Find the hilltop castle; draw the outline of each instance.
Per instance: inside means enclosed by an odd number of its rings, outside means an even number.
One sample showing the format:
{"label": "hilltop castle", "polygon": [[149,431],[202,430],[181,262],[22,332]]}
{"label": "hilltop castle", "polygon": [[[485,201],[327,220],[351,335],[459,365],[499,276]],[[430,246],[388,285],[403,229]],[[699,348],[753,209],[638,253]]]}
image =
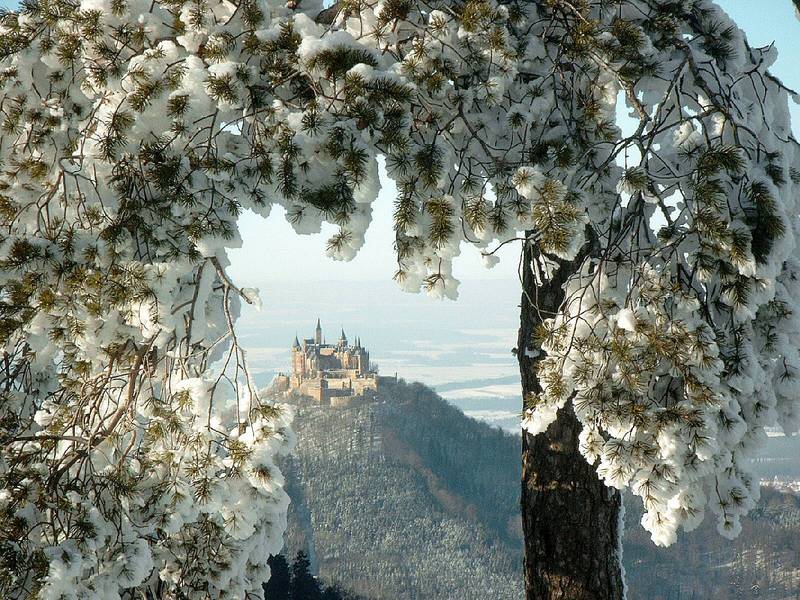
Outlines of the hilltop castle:
{"label": "hilltop castle", "polygon": [[321,325],[318,319],[314,337],[303,339],[302,345],[296,336],[291,348],[292,356],[292,370],[290,375],[280,374],[274,379],[277,391],[298,393],[310,397],[320,404],[339,406],[347,405],[355,398],[372,396],[377,390],[378,378],[376,373],[370,370],[369,353],[361,344],[360,339],[356,338],[355,344],[350,346],[343,328],[340,337],[336,345],[324,343]]}

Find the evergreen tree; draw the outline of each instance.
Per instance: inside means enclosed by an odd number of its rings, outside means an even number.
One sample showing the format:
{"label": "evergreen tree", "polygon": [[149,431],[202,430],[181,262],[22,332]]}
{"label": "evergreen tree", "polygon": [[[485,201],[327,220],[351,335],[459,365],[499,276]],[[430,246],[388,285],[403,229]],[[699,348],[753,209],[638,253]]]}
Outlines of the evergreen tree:
{"label": "evergreen tree", "polygon": [[288,563],[282,554],[278,554],[270,557],[267,562],[270,568],[270,578],[264,585],[264,591],[266,600],[290,600],[290,585],[291,577]]}
{"label": "evergreen tree", "polygon": [[[477,246],[492,265],[496,245],[521,239],[524,298],[519,354],[525,395],[524,503],[529,597],[617,598],[623,593],[616,548],[620,488],[631,488],[647,509],[641,523],[662,546],[698,524],[710,507],[722,534],[733,538],[759,493],[747,462],[768,426],[799,427],[800,326],[797,199],[800,153],[789,128],[788,89],[768,71],[776,48],[755,48],[712,0],[533,0],[367,0],[323,9],[322,1],[239,0],[25,0],[19,10],[0,15],[0,338],[0,596],[102,598],[159,588],[174,597],[260,594],[269,555],[280,550],[287,500],[273,457],[290,449],[289,411],[259,398],[233,326],[241,302],[259,304],[257,290],[240,288],[227,276],[227,248],[237,245],[237,218],[245,208],[265,215],[279,203],[299,234],[318,230],[324,221],[337,225],[327,251],[335,259],[350,259],[362,244],[378,189],[378,155],[395,184],[396,279],[404,289],[454,298],[457,287],[451,266],[463,240]],[[624,103],[631,121],[617,122],[617,103]]]}
{"label": "evergreen tree", "polygon": [[323,600],[355,600],[354,597],[349,594],[345,591],[338,585],[331,586],[326,586],[322,593],[321,598]]}
{"label": "evergreen tree", "polygon": [[311,573],[310,568],[310,562],[307,555],[303,551],[299,551],[294,560],[292,566],[290,589],[290,594],[291,600],[321,600],[322,596],[319,583]]}

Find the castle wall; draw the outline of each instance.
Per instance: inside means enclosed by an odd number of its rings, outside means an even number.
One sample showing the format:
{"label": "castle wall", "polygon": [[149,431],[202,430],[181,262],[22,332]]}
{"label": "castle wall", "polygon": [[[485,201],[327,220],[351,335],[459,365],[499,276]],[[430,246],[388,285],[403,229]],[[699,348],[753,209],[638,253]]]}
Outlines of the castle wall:
{"label": "castle wall", "polygon": [[347,390],[351,389],[351,382],[350,378],[334,378],[326,377],[328,389],[334,390]]}
{"label": "castle wall", "polygon": [[341,397],[332,397],[330,401],[330,406],[334,408],[341,408],[351,406],[353,402],[353,396],[343,396]]}
{"label": "castle wall", "polygon": [[300,383],[298,390],[302,395],[308,396],[314,400],[317,404],[329,404],[329,397],[327,394],[327,390],[324,384],[324,380],[314,379]]}
{"label": "castle wall", "polygon": [[377,378],[360,378],[353,381],[353,393],[357,395],[363,395],[367,392],[377,392],[378,386]]}
{"label": "castle wall", "polygon": [[284,392],[289,390],[291,384],[290,377],[283,374],[284,373],[280,373],[275,376],[273,383],[275,389],[279,392]]}

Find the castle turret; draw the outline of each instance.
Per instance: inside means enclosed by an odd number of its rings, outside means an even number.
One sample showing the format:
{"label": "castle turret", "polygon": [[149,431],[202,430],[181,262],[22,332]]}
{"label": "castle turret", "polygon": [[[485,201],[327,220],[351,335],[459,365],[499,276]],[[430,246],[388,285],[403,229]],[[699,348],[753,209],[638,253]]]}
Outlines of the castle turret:
{"label": "castle turret", "polygon": [[319,345],[322,344],[322,330],[320,320],[318,317],[318,321],[316,326],[315,335],[315,344]]}
{"label": "castle turret", "polygon": [[305,361],[305,348],[307,340],[304,340],[302,349],[298,339],[296,335],[292,345],[292,371],[291,386],[294,387],[300,384],[306,374]]}

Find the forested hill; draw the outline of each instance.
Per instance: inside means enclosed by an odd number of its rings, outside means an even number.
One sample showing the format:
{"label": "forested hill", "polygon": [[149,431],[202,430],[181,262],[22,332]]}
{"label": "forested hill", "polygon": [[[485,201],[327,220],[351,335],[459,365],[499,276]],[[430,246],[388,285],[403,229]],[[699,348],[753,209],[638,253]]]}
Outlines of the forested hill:
{"label": "forested hill", "polygon": [[[300,440],[295,454],[286,465],[292,503],[286,553],[292,557],[300,549],[308,551],[313,567],[326,582],[334,582],[370,600],[522,599],[521,537],[518,512],[520,439],[467,417],[423,385],[400,382],[384,384],[377,402],[350,408],[335,409],[301,405],[294,423]],[[712,516],[697,531],[679,535],[678,544],[666,550],[653,546],[639,524],[641,512],[639,499],[628,499],[624,556],[630,600],[668,600],[752,598],[779,600],[800,598],[800,498],[765,489],[759,507],[743,520],[743,534],[733,543],[717,536]]]}
{"label": "forested hill", "polygon": [[292,556],[298,549],[307,549],[314,566],[325,580],[338,582],[371,599],[521,598],[521,531],[519,521],[519,439],[464,416],[425,386],[400,382],[383,384],[378,402],[356,407],[336,409],[302,405],[294,421],[299,439],[297,453],[286,465],[292,501],[287,549]]}

